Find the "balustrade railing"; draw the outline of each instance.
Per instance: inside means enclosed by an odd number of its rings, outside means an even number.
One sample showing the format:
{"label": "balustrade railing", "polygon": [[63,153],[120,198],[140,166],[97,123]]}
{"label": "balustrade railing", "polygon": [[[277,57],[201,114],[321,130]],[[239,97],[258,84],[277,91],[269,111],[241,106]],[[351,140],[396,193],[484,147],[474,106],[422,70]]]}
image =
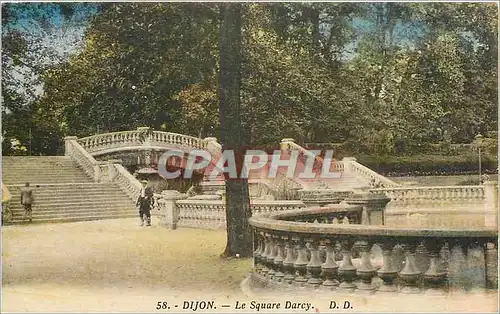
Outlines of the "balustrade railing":
{"label": "balustrade railing", "polygon": [[12,198],[12,196],[10,192],[3,182],[2,183],[2,204],[1,202],[2,208],[2,223],[5,222],[10,222],[12,219],[12,212],[10,208],[10,202]]}
{"label": "balustrade railing", "polygon": [[90,153],[109,150],[116,148],[132,146],[163,146],[167,145],[182,146],[199,149],[205,149],[208,142],[202,139],[186,135],[168,132],[157,131],[153,131],[147,128],[140,128],[137,130],[98,134],[91,136],[78,139],[77,141],[84,149]]}
{"label": "balustrade railing", "polygon": [[100,177],[100,167],[98,162],[77,142],[76,137],[67,137],[65,140],[65,155],[71,157],[83,170],[87,175],[96,181],[99,181]]}
{"label": "balustrade railing", "polygon": [[483,199],[485,196],[484,187],[480,185],[474,186],[440,186],[418,187],[407,187],[385,188],[381,188],[371,189],[370,192],[385,193],[391,200],[396,201],[430,200],[470,200]]}
{"label": "balustrade railing", "polygon": [[119,160],[111,160],[107,162],[99,161],[95,160],[79,143],[76,139],[76,137],[67,137],[65,140],[65,155],[71,157],[85,172],[88,175],[97,182],[111,182],[116,183],[134,202],[137,198],[141,189],[141,184],[126,168],[121,165]]}
{"label": "balustrade railing", "polygon": [[[297,293],[304,290],[330,291],[335,290],[364,293],[421,293],[441,295],[456,289],[468,290],[490,288],[498,288],[498,266],[495,259],[498,239],[498,230],[486,228],[465,229],[435,229],[399,228],[353,224],[336,224],[301,222],[303,215],[310,215],[309,209],[302,213],[298,211],[277,213],[251,217],[250,222],[254,229],[254,266],[251,279],[259,286],[283,290],[291,290]],[[323,214],[329,211],[323,207]]]}
{"label": "balustrade railing", "polygon": [[347,171],[351,171],[355,173],[359,176],[363,178],[371,187],[386,188],[398,187],[400,185],[389,179],[381,175],[356,161],[354,158],[344,158],[343,160],[345,167],[348,167],[350,169]]}
{"label": "balustrade railing", "polygon": [[[333,165],[334,171],[345,172],[353,172],[362,178],[369,185],[373,187],[396,187],[400,185],[359,163],[353,158],[344,158],[343,160],[334,162]],[[315,160],[314,165],[317,167],[322,167],[323,159],[321,156],[316,156],[310,151],[295,143],[293,139],[283,139],[280,144],[282,150],[297,150],[305,156],[314,156]],[[329,168],[333,168],[331,164]]]}
{"label": "balustrade railing", "polygon": [[140,182],[124,167],[121,164],[115,163],[108,166],[113,167],[114,171],[114,177],[112,181],[117,184],[129,197],[132,201],[136,201],[140,193],[142,186]]}
{"label": "balustrade railing", "polygon": [[[225,200],[203,200],[185,199],[183,200],[176,200],[175,205],[176,209],[172,209],[177,211],[176,216],[178,217],[177,226],[182,227],[187,227],[207,229],[222,229],[226,228],[226,221]],[[253,215],[271,213],[293,209],[303,208],[304,204],[299,201],[280,201],[258,200],[251,200],[250,205]],[[158,199],[162,199],[162,195],[158,195]]]}
{"label": "balustrade railing", "polygon": [[354,193],[352,190],[345,190],[319,189],[303,189],[298,191],[301,202],[302,201],[307,205],[324,205],[332,203],[339,203]]}

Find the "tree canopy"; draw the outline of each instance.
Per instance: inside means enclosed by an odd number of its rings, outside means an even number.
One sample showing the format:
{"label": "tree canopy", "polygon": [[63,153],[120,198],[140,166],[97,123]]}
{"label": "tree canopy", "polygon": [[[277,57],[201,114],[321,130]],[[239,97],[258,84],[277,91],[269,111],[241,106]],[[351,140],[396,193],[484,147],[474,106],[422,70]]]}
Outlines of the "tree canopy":
{"label": "tree canopy", "polygon": [[[497,129],[498,6],[488,3],[348,3],[246,3],[242,5],[241,116],[245,142],[251,145],[277,144],[283,137],[293,137],[302,142],[347,142],[354,152],[411,154],[429,143],[471,143],[476,135]],[[27,139],[26,125],[36,126],[34,137],[45,138],[48,131],[58,138],[68,135],[86,136],[97,132],[133,129],[141,125],[198,136],[218,136],[220,131],[218,116],[219,31],[220,25],[219,6],[215,3],[105,3],[83,9],[76,4],[52,4],[55,11],[44,10],[50,17],[40,15],[32,8],[48,4],[10,3],[3,6],[2,27],[3,47],[2,100],[7,111],[3,111],[4,138],[16,138],[25,144]],[[34,44],[42,37],[33,26],[23,30],[12,16],[24,16],[42,26],[50,22],[58,29],[66,25],[75,25],[83,35],[78,47],[67,53],[57,54]],[[17,81],[13,65],[22,64],[37,75],[43,87],[43,94],[24,93],[36,84],[25,79]],[[41,153],[50,153],[52,143],[36,149]]]}

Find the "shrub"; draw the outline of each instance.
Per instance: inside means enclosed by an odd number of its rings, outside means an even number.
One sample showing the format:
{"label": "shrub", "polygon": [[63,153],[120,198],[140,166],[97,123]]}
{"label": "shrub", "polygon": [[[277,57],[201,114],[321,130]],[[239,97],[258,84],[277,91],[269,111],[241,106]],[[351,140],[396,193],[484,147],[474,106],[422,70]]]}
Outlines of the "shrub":
{"label": "shrub", "polygon": [[[404,156],[356,156],[358,161],[368,167],[381,174],[391,176],[412,176],[435,175],[473,174],[478,172],[478,154],[464,154],[459,156],[447,155],[426,155]],[[497,173],[498,159],[490,155],[482,155],[482,173]]]}

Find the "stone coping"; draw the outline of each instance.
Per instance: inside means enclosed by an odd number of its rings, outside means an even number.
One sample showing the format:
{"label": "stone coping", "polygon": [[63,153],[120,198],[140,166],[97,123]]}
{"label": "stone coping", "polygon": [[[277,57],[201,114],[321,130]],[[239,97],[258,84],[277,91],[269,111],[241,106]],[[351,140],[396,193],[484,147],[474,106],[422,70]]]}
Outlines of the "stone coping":
{"label": "stone coping", "polygon": [[308,207],[307,209],[303,209],[290,210],[285,212],[281,212],[278,216],[279,216],[278,220],[289,218],[315,215],[344,212],[361,212],[364,208],[360,205],[336,204],[328,204],[322,207]]}
{"label": "stone coping", "polygon": [[[251,225],[256,228],[265,229],[272,231],[285,232],[322,236],[335,235],[351,236],[396,237],[418,237],[463,238],[498,238],[498,230],[491,228],[469,228],[465,229],[451,228],[447,229],[439,228],[428,228],[424,229],[420,227],[412,228],[402,228],[372,225],[340,224],[319,224],[304,222],[289,221],[281,220],[291,217],[295,215],[299,217],[301,213],[306,215],[311,213],[311,208],[301,210],[285,211],[276,213],[254,216],[249,219]],[[328,213],[328,207],[324,210]]]}
{"label": "stone coping", "polygon": [[473,185],[461,186],[457,185],[455,186],[417,186],[405,187],[383,188],[375,188],[368,190],[371,192],[378,192],[393,191],[393,190],[397,191],[418,190],[434,190],[441,189],[439,190],[454,189],[463,189],[472,188],[481,189],[485,188],[481,185]]}
{"label": "stone coping", "polygon": [[334,189],[328,188],[322,189],[319,188],[315,189],[299,189],[298,192],[301,193],[325,193],[323,194],[330,193],[334,194],[337,193],[354,193],[352,189]]}
{"label": "stone coping", "polygon": [[[300,205],[304,206],[303,201],[293,200],[278,200],[274,201],[270,200],[250,200],[250,205],[262,205],[279,206]],[[209,205],[225,205],[225,200],[217,199],[219,200],[201,199],[184,199],[176,201],[179,204],[186,204]]]}
{"label": "stone coping", "polygon": [[[104,137],[114,135],[122,134],[126,134],[141,133],[149,129],[148,127],[148,129],[140,130],[130,130],[114,132],[104,133],[97,134],[77,139],[78,142],[90,139]],[[178,133],[159,131],[151,130],[152,133],[169,134],[167,135],[177,136],[181,136],[181,137],[194,139],[199,141],[203,141],[203,139],[196,137]]]}
{"label": "stone coping", "polygon": [[121,152],[140,150],[153,151],[164,151],[171,148],[176,148],[186,153],[193,149],[197,149],[199,148],[194,148],[186,144],[174,144],[165,142],[165,146],[147,145],[146,147],[144,144],[130,145],[130,143],[126,143],[122,144],[128,146],[108,146],[102,145],[107,148],[105,148],[98,150],[91,150],[90,155],[94,156],[98,156],[112,153]]}

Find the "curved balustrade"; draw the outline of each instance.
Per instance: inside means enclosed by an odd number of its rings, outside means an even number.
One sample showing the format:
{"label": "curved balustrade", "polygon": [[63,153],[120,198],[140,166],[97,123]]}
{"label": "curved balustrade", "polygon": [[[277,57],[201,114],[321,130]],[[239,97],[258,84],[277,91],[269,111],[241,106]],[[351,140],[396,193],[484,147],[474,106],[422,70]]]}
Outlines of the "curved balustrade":
{"label": "curved balustrade", "polygon": [[301,200],[307,205],[324,205],[332,203],[339,203],[354,193],[353,191],[349,190],[341,191],[343,190],[319,189],[303,189],[298,191]]}
{"label": "curved balustrade", "polygon": [[[330,291],[335,290],[364,293],[411,293],[444,294],[454,289],[497,288],[498,267],[493,259],[498,239],[498,230],[479,228],[466,230],[460,229],[443,229],[394,228],[383,226],[371,226],[355,224],[333,224],[301,222],[303,215],[310,215],[310,209],[250,217],[250,223],[254,229],[254,266],[251,278],[255,285],[276,289],[298,292],[306,290]],[[380,258],[373,258],[374,250],[380,252]],[[321,214],[329,214],[328,208],[322,208]]]}
{"label": "curved balustrade", "polygon": [[99,134],[83,138],[77,140],[77,142],[83,146],[85,150],[92,154],[112,152],[113,151],[121,148],[132,147],[160,147],[177,146],[200,149],[205,149],[208,143],[202,139],[186,135],[168,132],[156,131],[151,131],[148,129],[139,129],[140,130],[114,132]]}
{"label": "curved balustrade", "polygon": [[484,186],[430,186],[428,187],[415,187],[385,188],[371,189],[370,192],[381,192],[386,194],[391,200],[396,201],[428,200],[448,200],[471,199],[469,200],[478,199],[482,199],[485,197]]}

